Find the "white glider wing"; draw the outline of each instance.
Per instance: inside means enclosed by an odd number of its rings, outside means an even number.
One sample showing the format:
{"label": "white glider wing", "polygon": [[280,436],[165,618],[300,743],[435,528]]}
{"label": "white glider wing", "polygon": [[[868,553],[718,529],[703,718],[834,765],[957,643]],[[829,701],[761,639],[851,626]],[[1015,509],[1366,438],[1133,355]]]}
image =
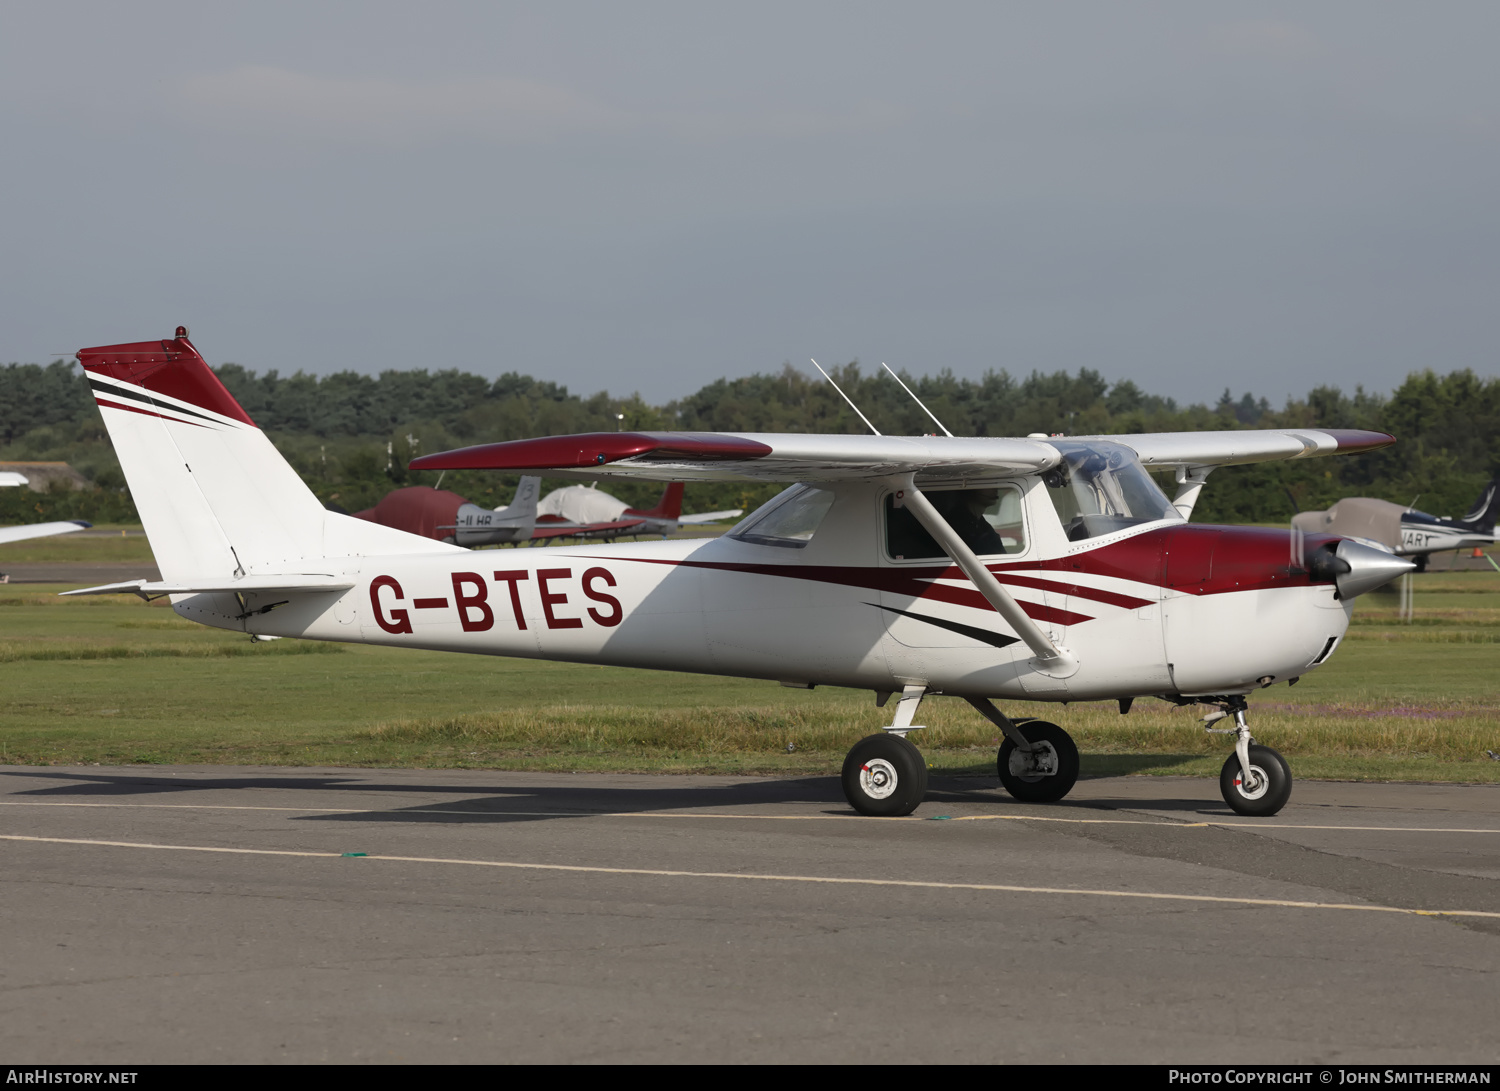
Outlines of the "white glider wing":
{"label": "white glider wing", "polygon": [[84,521],[56,521],[51,522],[0,528],[0,543],[7,543],[41,537],[72,533],[89,528],[91,524]]}

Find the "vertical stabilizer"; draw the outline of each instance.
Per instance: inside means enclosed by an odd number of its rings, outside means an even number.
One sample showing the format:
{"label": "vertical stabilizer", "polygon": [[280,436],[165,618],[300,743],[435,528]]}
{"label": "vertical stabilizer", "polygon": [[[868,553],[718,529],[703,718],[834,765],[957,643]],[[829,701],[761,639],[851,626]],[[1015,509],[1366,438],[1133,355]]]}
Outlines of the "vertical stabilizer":
{"label": "vertical stabilizer", "polygon": [[1481,492],[1472,510],[1460,520],[1482,533],[1493,534],[1500,509],[1500,476],[1492,479]]}
{"label": "vertical stabilizer", "polygon": [[498,510],[503,511],[508,519],[512,518],[535,521],[539,496],[541,478],[536,476],[522,476],[520,480],[515,496],[510,505]]}
{"label": "vertical stabilizer", "polygon": [[626,509],[624,515],[630,515],[673,520],[680,520],[684,491],[684,482],[671,482],[666,487],[657,506],[647,510]]}

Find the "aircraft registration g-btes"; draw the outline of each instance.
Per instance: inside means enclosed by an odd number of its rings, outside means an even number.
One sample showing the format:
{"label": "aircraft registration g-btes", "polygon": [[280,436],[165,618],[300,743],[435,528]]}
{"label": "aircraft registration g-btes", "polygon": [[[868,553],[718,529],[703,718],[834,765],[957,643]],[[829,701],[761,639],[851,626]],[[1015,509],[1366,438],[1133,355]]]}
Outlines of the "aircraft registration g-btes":
{"label": "aircraft registration g-btes", "polygon": [[[843,767],[843,790],[861,814],[909,815],[926,793],[926,764],[908,736],[924,695],[963,697],[1003,732],[997,773],[1009,793],[1025,801],[1061,800],[1078,777],[1078,751],[1062,728],[1037,720],[1011,722],[993,703],[994,698],[1060,702],[1144,697],[1216,705],[1236,743],[1220,778],[1226,802],[1241,815],[1274,815],[1290,796],[1290,771],[1275,750],[1255,744],[1246,723],[1246,694],[1277,681],[1292,681],[1327,661],[1347,629],[1353,597],[1411,568],[1410,562],[1336,536],[1308,535],[1294,554],[1285,531],[1187,524],[1184,514],[1208,470],[1221,465],[1372,450],[1394,441],[1383,433],[1300,429],[1062,438],[982,438],[680,433],[602,433],[498,443],[421,457],[413,469],[487,468],[562,477],[787,482],[790,486],[722,537],[481,554],[326,510],[224,388],[179,327],[175,338],[81,350],[84,365],[164,577],[73,592],[169,595],[179,616],[260,637],[296,637],[763,678],[798,687],[833,685],[874,690],[878,706],[899,695],[891,724],[853,746]],[[1174,466],[1184,487],[1175,508],[1146,470]]]}

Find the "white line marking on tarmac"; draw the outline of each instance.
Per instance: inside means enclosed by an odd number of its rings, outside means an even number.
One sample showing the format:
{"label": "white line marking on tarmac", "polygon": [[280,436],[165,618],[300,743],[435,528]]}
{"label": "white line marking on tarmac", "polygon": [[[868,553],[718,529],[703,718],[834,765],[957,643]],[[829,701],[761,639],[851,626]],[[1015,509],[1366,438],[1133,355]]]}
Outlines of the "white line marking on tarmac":
{"label": "white line marking on tarmac", "polygon": [[[414,818],[430,815],[453,815],[489,817],[667,818],[674,819],[720,819],[794,821],[846,820],[921,822],[929,818],[915,815],[898,818],[863,818],[855,814],[772,815],[711,812],[647,812],[517,811],[460,809],[385,810],[378,808],[331,808],[255,805],[128,803],[0,800],[0,806],[91,808],[113,808],[262,811],[319,814],[377,814],[408,815]],[[1332,825],[1261,822],[1256,823],[1214,819],[1192,822],[1152,819],[1077,818],[1018,814],[948,815],[950,821],[1019,821],[1082,824],[1140,825],[1186,829],[1213,827],[1239,829],[1437,833],[1500,834],[1500,828],[1470,828]]]}
{"label": "white line marking on tarmac", "polygon": [[[572,873],[888,887],[1134,899],[1285,908],[1373,912],[1432,917],[1500,918],[1500,912],[1469,910],[1424,910],[1371,904],[1327,903],[1308,901],[1151,892],[909,880],[629,868],[375,854],[365,854],[354,858],[378,861]],[[146,850],[195,852],[240,855],[336,859],[349,858],[338,852],[261,849],[7,835],[0,835],[0,840],[37,843]]]}

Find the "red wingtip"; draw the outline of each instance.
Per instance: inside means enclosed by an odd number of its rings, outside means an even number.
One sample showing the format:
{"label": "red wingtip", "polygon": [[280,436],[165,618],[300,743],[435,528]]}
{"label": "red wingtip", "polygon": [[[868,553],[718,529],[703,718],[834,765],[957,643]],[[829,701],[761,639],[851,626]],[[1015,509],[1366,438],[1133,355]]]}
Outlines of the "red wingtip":
{"label": "red wingtip", "polygon": [[1356,453],[1380,449],[1396,443],[1396,437],[1382,432],[1366,430],[1338,429],[1318,429],[1336,440],[1339,453]]}
{"label": "red wingtip", "polygon": [[591,433],[495,443],[420,456],[408,464],[414,470],[481,469],[536,470],[586,468],[630,458],[703,462],[755,459],[771,453],[772,447],[736,436],[707,433]]}

